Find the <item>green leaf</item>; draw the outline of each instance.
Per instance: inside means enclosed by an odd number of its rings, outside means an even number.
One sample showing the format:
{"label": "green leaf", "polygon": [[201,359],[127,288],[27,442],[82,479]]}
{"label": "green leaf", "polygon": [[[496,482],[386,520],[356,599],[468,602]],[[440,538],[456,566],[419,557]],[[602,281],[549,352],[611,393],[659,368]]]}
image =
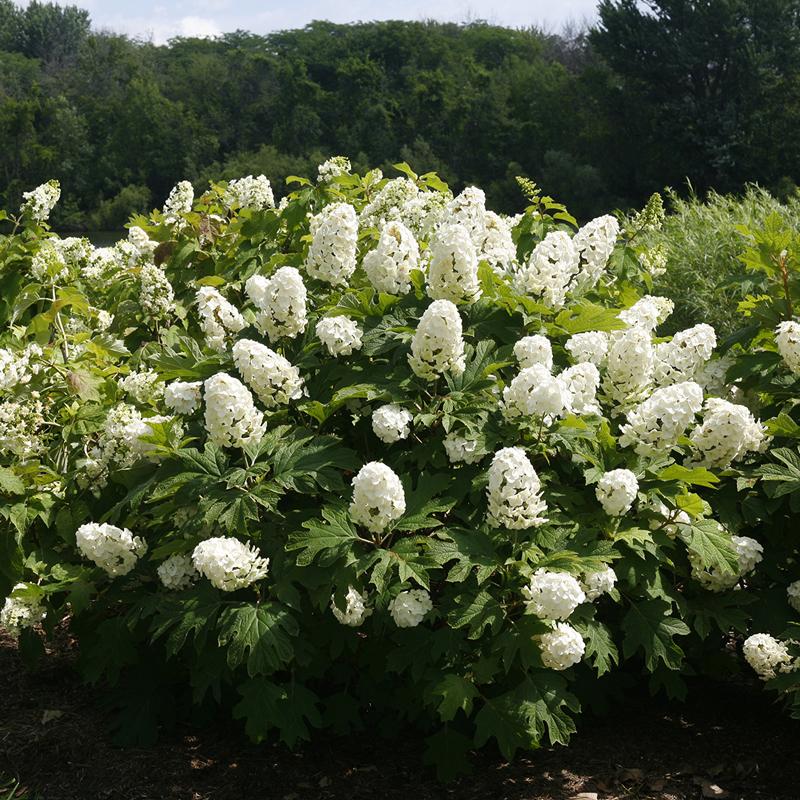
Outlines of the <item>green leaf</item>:
{"label": "green leaf", "polygon": [[727,592],[718,594],[704,591],[697,597],[693,598],[689,601],[690,613],[694,615],[692,625],[700,637],[704,639],[711,634],[715,628],[721,632],[726,634],[733,630],[746,633],[750,619],[750,613],[744,608],[752,603],[758,602],[758,598],[748,592]]}
{"label": "green leaf", "polygon": [[324,522],[317,520],[303,522],[304,532],[290,533],[286,546],[287,551],[299,551],[297,562],[299,566],[307,566],[318,558],[320,566],[329,567],[343,557],[348,564],[355,560],[354,547],[359,538],[357,530],[350,520],[346,510],[324,507],[321,512]]}
{"label": "green leaf", "polygon": [[25,495],[25,484],[10,468],[4,467],[0,467],[0,491],[6,494],[21,495]]}
{"label": "green leaf", "polygon": [[555,319],[555,324],[571,335],[591,331],[610,331],[623,329],[625,325],[618,317],[618,311],[588,302],[583,302],[571,308],[561,311]]}
{"label": "green leaf", "polygon": [[685,653],[672,637],[690,634],[690,628],[682,621],[669,616],[671,604],[657,597],[633,603],[622,621],[622,627],[624,632],[623,651],[625,657],[629,658],[640,649],[644,651],[648,670],[654,672],[660,660],[670,669],[679,670]]}
{"label": "green leaf", "polygon": [[502,755],[510,761],[518,748],[534,749],[538,747],[546,735],[551,744],[567,744],[570,735],[576,731],[574,721],[568,712],[579,713],[580,706],[576,698],[567,691],[567,682],[552,671],[534,670],[514,689],[496,698],[488,699],[476,716],[476,743],[480,748],[491,738],[495,738]]}
{"label": "green leaf", "polygon": [[326,491],[341,490],[344,486],[342,471],[355,471],[361,465],[355,452],[342,446],[340,440],[333,436],[320,436],[303,429],[297,429],[291,432],[287,426],[283,426],[272,433],[266,443],[262,441],[261,450],[272,450],[274,480],[285,488],[300,492],[317,492],[319,487]]}
{"label": "green leaf", "polygon": [[472,739],[450,728],[445,728],[425,739],[426,746],[423,756],[423,763],[435,767],[438,780],[449,782],[460,776],[472,773],[472,768],[468,760],[469,753],[474,747]]}
{"label": "green leaf", "polygon": [[619,655],[617,647],[612,638],[611,631],[606,625],[594,619],[580,620],[571,618],[570,622],[581,635],[585,642],[585,658],[591,662],[599,677],[611,671],[611,669],[619,664]]}
{"label": "green leaf", "polygon": [[724,574],[732,574],[737,572],[739,568],[738,556],[732,544],[731,536],[715,521],[702,519],[694,522],[687,531],[685,526],[681,526],[681,537],[686,541],[688,549],[697,556],[705,569],[714,569]]}
{"label": "green leaf", "polygon": [[467,717],[471,716],[474,700],[481,695],[472,682],[454,673],[448,673],[443,678],[433,689],[433,694],[442,698],[437,708],[441,720],[447,722],[453,720],[459,710],[462,710]]}
{"label": "green leaf", "polygon": [[777,464],[766,464],[755,471],[761,476],[762,480],[769,485],[764,489],[770,497],[777,498],[800,490],[800,454],[788,448],[777,448],[771,451],[771,455],[781,463]]}
{"label": "green leaf", "polygon": [[429,539],[430,555],[441,567],[454,560],[458,562],[452,566],[447,577],[448,582],[464,582],[477,566],[475,574],[479,585],[483,584],[499,567],[499,559],[491,539],[481,532],[473,531],[467,533],[454,530],[438,531],[434,537]]}
{"label": "green leaf", "polygon": [[194,589],[187,592],[176,592],[163,597],[158,603],[155,618],[151,628],[153,641],[168,634],[166,641],[166,651],[171,656],[177,654],[184,646],[189,635],[193,637],[195,648],[199,653],[205,645],[209,636],[216,628],[217,617],[222,607],[218,591],[206,583],[201,583]]}
{"label": "green leaf", "polygon": [[279,685],[262,678],[251,678],[237,688],[242,699],[233,709],[234,719],[245,719],[245,732],[256,743],[264,741],[272,730],[277,730],[280,738],[289,748],[293,748],[300,740],[306,741],[310,740],[309,725],[318,728],[321,724],[321,717],[317,705],[318,699],[316,695],[300,683],[294,682],[288,686]]}
{"label": "green leaf", "polygon": [[693,485],[697,485],[710,488],[719,483],[719,478],[707,469],[702,467],[689,468],[676,464],[668,467],[660,471],[656,476],[659,480],[670,481],[681,481]]}
{"label": "green leaf", "polygon": [[503,624],[504,615],[501,605],[488,592],[481,590],[474,596],[468,593],[459,594],[455,599],[457,606],[448,614],[448,621],[455,630],[464,627],[469,627],[468,639],[479,639],[487,626],[495,634]]}
{"label": "green leaf", "polygon": [[769,435],[775,437],[800,438],[800,425],[787,414],[781,411],[775,418],[767,420],[764,424]]}
{"label": "green leaf", "polygon": [[78,664],[84,679],[94,685],[103,676],[112,686],[118,681],[122,669],[139,661],[139,652],[131,633],[122,617],[112,617],[101,622],[89,633],[82,637]]}
{"label": "green leaf", "polygon": [[294,651],[291,638],[297,636],[299,628],[288,609],[275,602],[269,602],[259,605],[247,603],[225,608],[219,618],[219,645],[227,648],[227,662],[231,670],[246,662],[249,677],[261,674],[270,674],[289,664],[294,656]]}

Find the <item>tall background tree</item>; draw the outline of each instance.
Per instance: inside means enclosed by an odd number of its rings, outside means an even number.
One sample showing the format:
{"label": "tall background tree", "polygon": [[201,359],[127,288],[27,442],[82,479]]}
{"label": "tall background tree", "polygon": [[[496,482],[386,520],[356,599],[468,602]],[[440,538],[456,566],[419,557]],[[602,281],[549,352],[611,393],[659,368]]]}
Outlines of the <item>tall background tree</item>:
{"label": "tall background tree", "polygon": [[456,188],[473,182],[485,187],[494,206],[511,211],[520,207],[515,175],[531,176],[583,218],[612,206],[630,207],[665,185],[733,190],[752,180],[783,192],[791,191],[800,169],[800,145],[796,136],[800,112],[800,0],[604,0],[594,30],[567,29],[556,35],[535,28],[512,30],[477,22],[465,25],[395,21],[349,25],[315,22],[301,29],[261,35],[239,31],[213,39],[178,38],[162,46],[92,29],[86,10],[33,1],[23,9],[9,0],[0,2],[0,204],[15,205],[22,191],[52,176],[62,180],[65,196],[54,222],[63,228],[120,226],[129,212],[160,204],[175,181],[186,177],[201,187],[207,180],[264,172],[281,192],[286,175],[312,172],[317,162],[330,155],[347,154],[356,165],[379,164],[389,173],[391,164],[404,159],[420,171],[436,169]]}

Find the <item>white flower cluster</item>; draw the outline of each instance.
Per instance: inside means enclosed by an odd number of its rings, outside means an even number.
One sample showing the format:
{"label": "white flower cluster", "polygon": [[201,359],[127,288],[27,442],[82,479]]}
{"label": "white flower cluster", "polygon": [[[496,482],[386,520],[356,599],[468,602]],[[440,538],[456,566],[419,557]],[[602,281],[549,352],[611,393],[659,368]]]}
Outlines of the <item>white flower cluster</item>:
{"label": "white flower cluster", "polygon": [[344,610],[340,609],[336,604],[334,596],[331,597],[331,609],[334,616],[338,622],[344,625],[352,627],[358,627],[362,625],[366,618],[372,614],[373,609],[369,608],[367,604],[367,597],[358,592],[354,587],[349,586],[347,594],[345,596],[345,606]]}
{"label": "white flower cluster", "polygon": [[132,372],[118,381],[120,389],[140,404],[146,404],[159,401],[163,397],[164,385],[159,379],[158,373],[152,370],[141,370]]}
{"label": "white flower cluster", "polygon": [[534,365],[521,370],[504,390],[502,412],[507,419],[513,419],[522,416],[530,416],[544,419],[560,416],[570,407],[571,395],[562,379],[551,374],[547,367],[541,364]]}
{"label": "white flower cluster", "polygon": [[388,181],[364,208],[359,217],[359,223],[362,228],[377,228],[390,222],[403,220],[407,204],[417,199],[419,191],[414,182],[405,177],[399,177]]}
{"label": "white flower cluster", "polygon": [[312,239],[306,263],[306,270],[310,276],[336,286],[346,285],[356,268],[356,252],[358,233],[358,219],[354,207],[346,203],[334,203],[323,208],[321,212],[311,219],[310,232]]}
{"label": "white flower cluster", "polygon": [[31,260],[30,274],[34,280],[44,284],[51,285],[63,284],[69,280],[71,276],[70,266],[62,253],[55,245],[56,240],[46,239],[42,243],[38,250],[33,256]]}
{"label": "white flower cluster", "polygon": [[664,274],[666,271],[668,256],[666,248],[661,244],[657,244],[641,251],[638,255],[638,260],[640,264],[645,271],[649,272],[652,277],[658,277]]}
{"label": "white flower cluster", "polygon": [[28,383],[33,375],[38,374],[39,366],[33,362],[42,356],[42,351],[40,346],[32,343],[22,351],[17,353],[9,349],[0,348],[0,392],[12,389],[18,385]]}
{"label": "white flower cluster", "polygon": [[318,165],[318,181],[327,183],[336,178],[349,174],[351,170],[351,162],[346,156],[335,156]]}
{"label": "white flower cluster", "polygon": [[196,581],[199,576],[190,554],[174,554],[161,563],[157,568],[157,574],[163,586],[169,590],[179,590],[188,588]]}
{"label": "white flower cluster", "polygon": [[353,480],[353,497],[349,509],[351,519],[371,531],[377,533],[383,532],[393,522],[399,519],[405,513],[406,507],[404,490],[400,479],[392,469],[381,462],[370,462],[362,467]]}
{"label": "white flower cluster", "polygon": [[617,581],[617,577],[612,567],[608,566],[603,570],[586,574],[581,582],[581,586],[585,594],[588,601],[592,602],[613,589]]}
{"label": "white flower cluster", "polygon": [[91,287],[100,290],[110,285],[115,278],[118,272],[126,268],[121,259],[119,251],[114,247],[96,248],[90,253],[86,263],[81,267],[81,275]]}
{"label": "white flower cluster", "polygon": [[95,313],[95,328],[100,331],[105,331],[109,329],[113,323],[114,319],[114,315],[103,309],[92,309]]}
{"label": "white flower cluster", "polygon": [[109,468],[113,465],[123,468],[133,465],[137,458],[134,445],[130,437],[141,417],[138,411],[131,405],[121,403],[109,409],[96,445],[89,448],[84,466],[85,478],[81,478],[83,483],[90,481],[100,489],[105,485]]}
{"label": "white flower cluster", "polygon": [[516,260],[517,254],[512,235],[512,228],[509,221],[492,211],[486,211],[485,218],[485,234],[483,239],[477,246],[479,260],[488,262],[497,275],[510,275],[516,266]]}
{"label": "white flower cluster", "polygon": [[748,453],[760,451],[767,443],[764,426],[756,420],[746,406],[734,404],[719,398],[708,398],[705,403],[702,424],[694,429],[689,436],[696,451],[699,465],[727,469],[733,462],[742,458]]}
{"label": "white flower cluster", "polygon": [[30,191],[23,193],[23,203],[21,209],[22,213],[30,213],[31,217],[38,222],[44,222],[48,220],[52,210],[60,198],[61,194],[60,183],[56,180],[51,180]]}
{"label": "white flower cluster", "polygon": [[581,228],[574,236],[573,243],[580,257],[582,264],[581,270],[576,279],[576,288],[583,289],[591,288],[596,285],[603,273],[614,248],[619,232],[619,223],[613,216],[605,215],[592,220]]}
{"label": "white flower cluster", "polygon": [[480,449],[479,444],[476,440],[467,438],[454,433],[449,433],[445,438],[443,444],[450,463],[454,464],[459,463],[464,463],[471,464],[479,462],[483,457],[485,453]]}
{"label": "white flower cluster", "polygon": [[542,663],[546,668],[562,671],[578,663],[582,660],[585,650],[585,644],[579,632],[567,623],[557,622],[553,624],[553,630],[544,634],[539,637],[540,652]]}
{"label": "white flower cluster", "polygon": [[576,363],[592,363],[599,368],[605,364],[609,346],[609,338],[606,333],[598,331],[591,331],[572,335],[564,346]]}
{"label": "white flower cluster", "polygon": [[258,549],[232,537],[216,537],[205,540],[196,546],[192,554],[192,562],[197,572],[208,580],[215,588],[228,592],[244,588],[265,577],[268,571],[269,559],[261,557]]}
{"label": "white flower cluster", "polygon": [[514,355],[522,369],[538,365],[543,365],[548,371],[552,371],[553,365],[553,356],[551,343],[546,336],[538,334],[524,337],[515,343],[513,350]]}
{"label": "white flower cluster", "polygon": [[242,339],[233,344],[233,362],[245,381],[255,392],[257,396],[267,408],[274,408],[283,405],[288,405],[291,400],[298,399],[303,395],[304,383],[297,368],[285,358],[264,345],[252,340]]}
{"label": "white flower cluster", "polygon": [[428,268],[427,289],[428,296],[434,300],[449,300],[455,303],[472,303],[480,297],[481,291],[478,275],[478,258],[468,230],[465,226],[457,223],[441,226],[437,231],[431,244],[430,261]]}
{"label": "white flower cluster", "polygon": [[[0,612],[0,628],[5,629],[13,638],[18,638],[23,629],[32,627],[45,618],[46,609],[37,598],[8,596],[5,600]],[[12,588],[12,593],[29,587],[24,583],[18,583]]]}
{"label": "white flower cluster", "polygon": [[274,207],[274,197],[270,181],[264,174],[254,177],[250,175],[229,181],[224,192],[224,202],[231,208],[245,208],[257,210],[263,210]]}
{"label": "white flower cluster", "polygon": [[227,336],[232,333],[239,333],[245,326],[245,321],[237,309],[220,294],[215,288],[204,286],[199,289],[196,298],[200,320],[200,325],[208,346],[217,351],[225,351],[227,344]]}
{"label": "white flower cluster", "polygon": [[225,373],[218,373],[204,381],[205,409],[205,425],[211,440],[219,447],[237,447],[242,448],[252,443],[257,443],[263,438],[266,428],[262,413],[256,408],[251,394],[245,385],[235,378]]}
{"label": "white flower cluster", "polygon": [[387,444],[393,443],[408,437],[410,433],[410,425],[413,417],[410,412],[395,404],[386,404],[376,409],[372,414],[371,418],[373,431],[377,437]]}
{"label": "white flower cluster", "polygon": [[164,394],[164,402],[169,409],[178,414],[187,415],[194,413],[200,406],[202,394],[202,381],[189,382],[179,381],[174,381],[165,387]]}
{"label": "white flower cluster", "polygon": [[687,381],[658,389],[648,398],[627,414],[627,422],[620,427],[619,444],[623,447],[632,446],[638,455],[654,457],[668,454],[692,422],[703,406],[703,391],[697,383]]}
{"label": "white flower cluster", "polygon": [[779,353],[792,373],[796,375],[800,375],[800,323],[793,321],[784,321],[777,326],[776,331],[776,342]]}
{"label": "white flower cluster", "polygon": [[366,254],[363,259],[362,265],[368,279],[376,291],[396,295],[408,293],[411,287],[410,278],[411,271],[419,267],[419,246],[412,232],[401,221],[393,220],[383,226],[377,247]]}
{"label": "white flower cluster", "polygon": [[432,610],[433,606],[429,593],[423,589],[401,591],[391,602],[389,606],[390,613],[396,625],[401,628],[416,627],[421,623],[426,614]]}
{"label": "white flower cluster", "polygon": [[43,405],[38,398],[38,393],[32,393],[31,397],[21,401],[7,400],[0,403],[0,452],[9,452],[24,460],[32,457],[43,450],[43,444],[39,434],[41,429],[45,422]]}
{"label": "white flower cluster", "polygon": [[417,237],[422,237],[429,239],[432,233],[445,217],[445,209],[450,195],[435,191],[420,191],[417,195],[406,203],[402,210],[402,220]]}
{"label": "white flower cluster", "polygon": [[434,300],[421,317],[411,343],[411,354],[408,359],[411,369],[417,376],[430,381],[447,372],[453,375],[463,374],[465,367],[464,344],[462,333],[462,323],[457,307],[450,300]]}
{"label": "white flower cluster", "polygon": [[317,324],[315,330],[317,336],[327,349],[330,354],[336,357],[343,355],[349,355],[362,347],[362,330],[355,321],[343,316],[335,317],[324,317]]}
{"label": "white flower cluster", "polygon": [[299,271],[292,266],[285,266],[280,268],[268,279],[260,275],[253,275],[247,280],[245,288],[248,296],[258,310],[255,322],[256,328],[268,337],[270,341],[275,341],[283,337],[294,338],[305,330],[307,323],[307,292]]}
{"label": "white flower cluster", "polygon": [[76,544],[81,553],[112,577],[126,575],[134,568],[138,560],[147,550],[147,546],[142,538],[134,536],[130,530],[105,523],[87,523],[80,526],[76,532]]}
{"label": "white flower cluster", "polygon": [[[738,558],[738,570],[734,572],[722,572],[715,568],[705,569],[697,555],[690,552],[689,557],[692,568],[692,576],[705,588],[713,592],[721,592],[734,588],[741,578],[752,572],[763,557],[763,546],[752,537],[732,535],[731,541]],[[720,524],[716,523],[719,532],[723,534],[724,530]]]}
{"label": "white flower cluster", "polygon": [[800,612],[800,580],[797,580],[787,586],[787,599],[789,604],[795,611]]}
{"label": "white flower cluster", "polygon": [[140,258],[147,259],[151,259],[158,246],[157,242],[150,239],[146,231],[138,226],[131,226],[128,231],[128,242],[137,252]]}
{"label": "white flower cluster", "polygon": [[786,644],[768,634],[756,633],[747,638],[743,644],[743,655],[750,666],[762,680],[769,680],[775,677],[777,673],[792,671],[795,666]]}
{"label": "white flower cluster", "polygon": [[532,528],[548,521],[543,515],[548,509],[541,493],[541,482],[535,470],[523,449],[518,447],[500,449],[494,456],[488,472],[487,496],[488,504],[488,520],[491,525],[515,530]]}
{"label": "white flower cluster", "polygon": [[657,344],[654,349],[654,380],[658,385],[663,386],[693,380],[712,355],[717,342],[714,329],[708,324],[700,324],[693,327],[676,333],[670,341]]}
{"label": "white flower cluster", "polygon": [[654,362],[654,354],[649,330],[635,325],[622,332],[614,332],[609,339],[609,345],[605,365],[606,371],[603,389],[612,402],[624,404],[643,399],[651,385]]}
{"label": "white flower cluster", "polygon": [[444,217],[465,228],[471,240],[476,247],[485,239],[486,220],[485,193],[478,187],[468,186],[460,194],[448,201]]}
{"label": "white flower cluster", "polygon": [[190,181],[183,180],[174,186],[169,195],[163,207],[163,212],[165,219],[168,223],[174,223],[179,222],[182,216],[191,213],[194,201],[194,189]]}
{"label": "white flower cluster", "polygon": [[638,481],[634,473],[627,469],[617,469],[604,473],[598,482],[596,488],[596,496],[606,513],[611,516],[621,516],[631,508],[638,492]]}
{"label": "white flower cluster", "polygon": [[601,410],[596,397],[600,382],[600,374],[596,366],[590,362],[577,364],[565,370],[558,376],[565,388],[568,396],[567,410],[578,415],[600,414]]}
{"label": "white flower cluster", "polygon": [[570,574],[562,572],[552,572],[540,567],[535,571],[528,586],[522,588],[522,593],[526,600],[527,611],[542,619],[551,620],[566,620],[580,604],[586,601],[586,596],[578,580]]}
{"label": "white flower cluster", "polygon": [[139,277],[140,283],[139,304],[146,315],[156,320],[162,320],[168,318],[174,309],[174,291],[164,271],[152,263],[147,263],[142,266]]}
{"label": "white flower cluster", "polygon": [[650,333],[668,318],[674,309],[674,302],[665,297],[645,295],[629,308],[619,313],[618,318],[630,328],[641,328]]}
{"label": "white flower cluster", "polygon": [[540,298],[544,304],[551,308],[557,309],[563,306],[570,283],[579,270],[580,256],[570,236],[565,231],[552,231],[546,235],[544,239],[536,245],[527,263],[520,268],[515,277],[515,283],[517,291]]}

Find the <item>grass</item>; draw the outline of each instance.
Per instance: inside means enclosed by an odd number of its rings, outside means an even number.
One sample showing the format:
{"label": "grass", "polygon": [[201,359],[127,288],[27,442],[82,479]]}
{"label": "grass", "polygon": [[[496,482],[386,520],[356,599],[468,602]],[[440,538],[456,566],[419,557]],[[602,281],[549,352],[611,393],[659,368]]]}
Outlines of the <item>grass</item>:
{"label": "grass", "polygon": [[741,327],[742,318],[737,311],[737,303],[743,296],[740,279],[743,271],[738,258],[744,248],[743,238],[734,228],[739,224],[759,228],[770,214],[777,212],[794,228],[800,228],[800,195],[791,196],[783,203],[759,186],[749,185],[743,195],[722,195],[712,191],[703,200],[693,193],[687,198],[679,197],[673,190],[667,190],[669,213],[661,230],[648,235],[648,244],[664,246],[667,256],[666,273],[655,280],[655,293],[670,297],[675,303],[675,312],[661,330],[667,334],[702,322],[712,324],[722,338]]}

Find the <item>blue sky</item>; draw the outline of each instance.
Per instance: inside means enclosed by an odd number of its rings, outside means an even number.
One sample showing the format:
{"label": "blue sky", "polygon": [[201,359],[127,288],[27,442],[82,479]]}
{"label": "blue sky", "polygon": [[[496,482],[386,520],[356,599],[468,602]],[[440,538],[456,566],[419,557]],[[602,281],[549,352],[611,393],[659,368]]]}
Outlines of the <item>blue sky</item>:
{"label": "blue sky", "polygon": [[261,33],[282,29],[300,27],[315,19],[325,19],[337,22],[399,18],[414,20],[431,18],[443,21],[462,21],[478,18],[513,27],[538,24],[557,31],[564,22],[593,19],[597,0],[456,0],[431,1],[411,0],[401,3],[384,0],[301,0],[273,2],[253,0],[106,0],[69,0],[73,4],[90,10],[95,28],[104,28],[162,42],[173,36],[208,36],[239,28]]}

